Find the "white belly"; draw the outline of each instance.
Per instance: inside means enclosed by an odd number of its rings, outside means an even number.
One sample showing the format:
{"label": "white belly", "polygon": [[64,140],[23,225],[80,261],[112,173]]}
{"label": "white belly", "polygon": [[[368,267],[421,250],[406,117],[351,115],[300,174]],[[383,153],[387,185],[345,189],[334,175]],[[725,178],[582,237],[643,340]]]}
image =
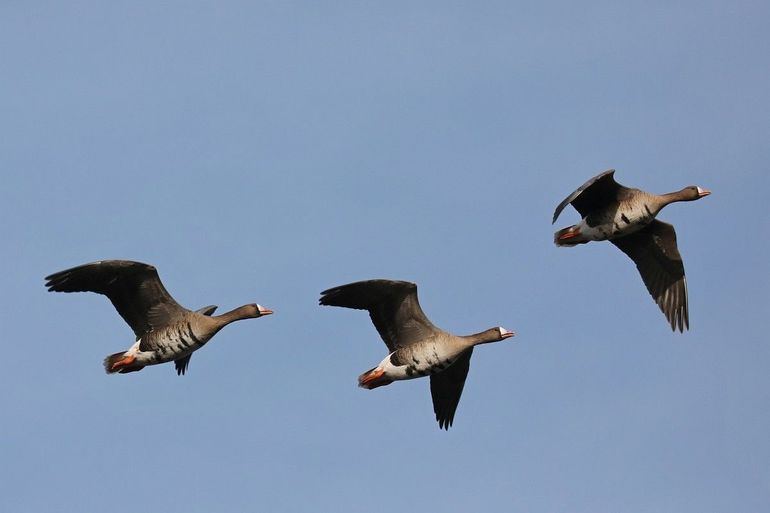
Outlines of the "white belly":
{"label": "white belly", "polygon": [[582,240],[586,240],[599,241],[611,239],[631,234],[645,227],[655,217],[649,216],[633,216],[623,213],[617,213],[612,222],[601,224],[594,226],[589,226],[584,218],[578,225]]}

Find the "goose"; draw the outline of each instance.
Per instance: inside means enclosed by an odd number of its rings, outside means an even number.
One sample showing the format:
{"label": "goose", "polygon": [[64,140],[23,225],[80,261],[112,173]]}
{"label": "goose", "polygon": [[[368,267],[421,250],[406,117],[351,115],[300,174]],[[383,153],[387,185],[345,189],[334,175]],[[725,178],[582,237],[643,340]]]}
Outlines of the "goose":
{"label": "goose", "polygon": [[583,218],[579,223],[557,231],[554,236],[556,246],[573,246],[594,241],[608,240],[633,260],[647,289],[665,316],[673,331],[689,329],[689,320],[686,279],[682,259],[677,246],[675,229],[672,225],[656,219],[657,214],[668,204],[681,201],[695,201],[712,193],[697,186],[689,186],[675,192],[659,195],[623,186],[614,180],[614,170],[610,169],[590,179],[561,202],[556,209],[553,218],[553,224],[567,204],[571,204]]}
{"label": "goose", "polygon": [[418,300],[416,283],[378,279],[351,283],[323,291],[319,303],[325,305],[367,310],[374,325],[390,352],[377,366],[361,374],[358,379],[360,388],[372,389],[390,384],[394,381],[429,376],[434,412],[440,428],[447,430],[452,424],[468,372],[474,346],[503,340],[515,334],[501,327],[495,327],[470,336],[455,336],[434,326],[422,311]]}
{"label": "goose", "polygon": [[95,292],[108,297],[120,315],[134,331],[136,338],[134,343],[128,350],[109,355],[104,360],[104,368],[108,374],[136,372],[147,366],[173,361],[178,375],[185,375],[192,353],[207,343],[220,329],[234,321],[270,315],[273,311],[257,304],[248,304],[218,316],[212,316],[218,306],[212,305],[194,311],[188,310],[177,303],[164,287],[154,266],[139,262],[123,260],[104,260],[78,266],[49,275],[45,279],[49,292]]}

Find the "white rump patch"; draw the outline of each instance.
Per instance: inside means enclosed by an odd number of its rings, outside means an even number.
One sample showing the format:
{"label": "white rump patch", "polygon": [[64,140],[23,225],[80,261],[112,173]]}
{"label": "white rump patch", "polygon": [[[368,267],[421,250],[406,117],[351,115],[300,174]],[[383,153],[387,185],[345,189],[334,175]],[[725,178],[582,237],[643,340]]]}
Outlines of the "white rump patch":
{"label": "white rump patch", "polygon": [[137,355],[140,351],[139,347],[141,343],[141,339],[140,337],[126,352],[127,354],[132,355]]}

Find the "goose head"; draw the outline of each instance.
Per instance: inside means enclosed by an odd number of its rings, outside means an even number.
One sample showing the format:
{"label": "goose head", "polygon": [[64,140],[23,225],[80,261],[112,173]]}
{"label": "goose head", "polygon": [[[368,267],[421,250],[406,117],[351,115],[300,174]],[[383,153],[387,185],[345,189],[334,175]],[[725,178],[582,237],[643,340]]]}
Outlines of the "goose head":
{"label": "goose head", "polygon": [[243,319],[252,318],[257,318],[268,315],[273,314],[273,311],[259,304],[254,303],[252,304],[243,305],[234,311],[238,313],[238,317]]}
{"label": "goose head", "polygon": [[711,191],[702,188],[698,186],[691,186],[683,188],[680,192],[681,197],[683,201],[692,201],[700,199],[711,194]]}
{"label": "goose head", "polygon": [[464,341],[464,345],[471,347],[476,345],[497,342],[511,337],[515,335],[514,332],[499,326],[497,327],[488,329],[482,332],[472,335],[460,337]]}

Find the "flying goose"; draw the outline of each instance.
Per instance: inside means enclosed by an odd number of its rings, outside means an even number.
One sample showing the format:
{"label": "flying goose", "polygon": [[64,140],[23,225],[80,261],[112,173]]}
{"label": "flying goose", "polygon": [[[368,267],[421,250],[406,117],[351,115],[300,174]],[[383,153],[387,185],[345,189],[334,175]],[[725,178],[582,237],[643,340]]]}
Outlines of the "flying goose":
{"label": "flying goose", "polygon": [[212,305],[193,312],[178,304],[168,293],[162,283],[154,266],[139,262],[120,260],[105,260],[79,266],[56,273],[46,277],[48,290],[55,292],[95,292],[108,297],[120,315],[135,332],[136,342],[126,351],[115,353],[105,358],[104,365],[107,374],[137,372],[146,366],[174,361],[178,375],[185,374],[192,353],[208,342],[220,329],[234,321],[272,314],[272,311],[257,304],[248,304],[218,316],[211,316],[217,307]]}
{"label": "flying goose", "polygon": [[323,291],[319,304],[367,310],[373,323],[391,353],[375,367],[358,376],[359,386],[370,389],[390,384],[394,381],[410,379],[430,375],[431,392],[435,414],[440,428],[447,430],[452,425],[455,413],[465,382],[474,345],[500,341],[515,334],[499,326],[470,336],[455,336],[434,326],[422,311],[418,301],[416,284],[410,282],[379,279],[352,283]]}
{"label": "flying goose", "polygon": [[610,169],[589,180],[561,202],[556,209],[553,218],[554,223],[567,204],[571,204],[583,218],[578,224],[556,231],[554,239],[557,246],[572,246],[592,241],[609,240],[634,261],[649,292],[666,317],[674,331],[678,328],[680,332],[689,328],[689,321],[686,280],[682,259],[677,247],[674,226],[655,219],[660,210],[670,203],[681,201],[693,201],[709,195],[710,191],[694,186],[686,187],[679,191],[658,195],[620,185],[614,179],[614,170]]}

